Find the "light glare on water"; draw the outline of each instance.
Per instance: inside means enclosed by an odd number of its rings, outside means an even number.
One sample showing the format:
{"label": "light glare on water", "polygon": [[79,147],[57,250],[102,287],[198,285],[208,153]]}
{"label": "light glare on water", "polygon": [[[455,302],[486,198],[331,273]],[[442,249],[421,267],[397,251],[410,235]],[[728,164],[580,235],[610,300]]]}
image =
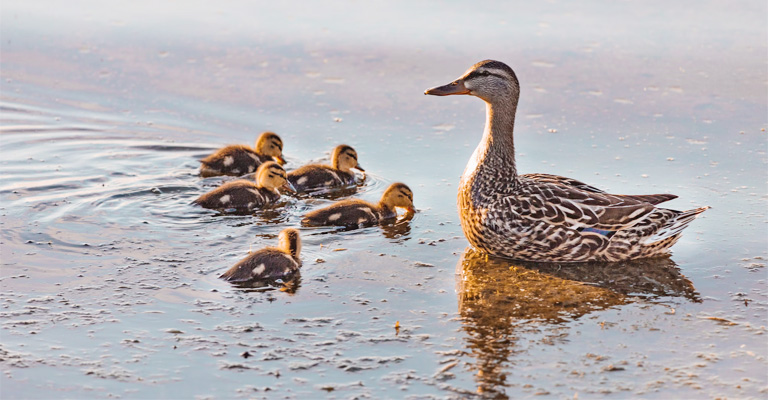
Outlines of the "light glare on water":
{"label": "light glare on water", "polygon": [[[767,366],[766,205],[766,4],[752,1],[733,8],[719,3],[483,3],[483,7],[449,3],[359,3],[340,1],[312,7],[302,3],[186,3],[18,2],[1,4],[0,160],[0,337],[1,395],[5,398],[275,398],[465,398],[469,397],[620,398],[759,398],[765,395]],[[614,193],[675,193],[669,208],[713,207],[689,227],[669,258],[610,265],[561,265],[520,263],[489,258],[468,249],[454,208],[458,179],[482,132],[485,106],[476,98],[435,98],[422,95],[424,89],[449,82],[474,63],[488,57],[504,61],[516,71],[522,89],[515,136],[519,171],[570,176]],[[291,291],[238,289],[216,277],[252,250],[275,244],[280,229],[298,225],[303,213],[329,203],[327,198],[284,197],[278,208],[239,215],[199,209],[190,202],[229,178],[200,178],[197,161],[225,143],[251,144],[264,129],[281,134],[290,170],[310,161],[325,161],[335,144],[353,145],[369,177],[355,196],[376,202],[389,183],[401,181],[413,188],[417,215],[394,226],[350,230],[300,228],[303,242],[301,279]]]}

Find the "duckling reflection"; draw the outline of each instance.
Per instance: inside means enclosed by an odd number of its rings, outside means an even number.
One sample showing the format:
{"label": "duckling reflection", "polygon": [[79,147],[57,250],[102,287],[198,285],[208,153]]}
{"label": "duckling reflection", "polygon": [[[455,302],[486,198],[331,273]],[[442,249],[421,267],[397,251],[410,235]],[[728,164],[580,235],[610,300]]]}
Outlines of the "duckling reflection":
{"label": "duckling reflection", "polygon": [[287,279],[278,279],[256,280],[241,282],[229,282],[235,287],[244,292],[265,292],[277,290],[284,293],[291,295],[295,294],[301,286],[301,276],[299,271]]}
{"label": "duckling reflection", "polygon": [[[513,360],[518,335],[534,322],[554,327],[592,312],[632,302],[639,298],[654,298],[667,296],[682,297],[697,303],[701,299],[693,285],[681,272],[669,257],[635,260],[616,263],[596,263],[568,264],[523,262],[493,257],[468,247],[458,262],[456,272],[456,287],[460,313],[467,336],[467,351],[476,358],[478,392],[488,397],[505,398],[505,374]],[[558,335],[563,336],[563,330],[558,330]]]}
{"label": "duckling reflection", "polygon": [[399,217],[395,222],[388,224],[382,224],[381,227],[382,234],[387,238],[400,242],[410,239],[411,225],[411,221],[414,217],[414,213],[408,212]]}

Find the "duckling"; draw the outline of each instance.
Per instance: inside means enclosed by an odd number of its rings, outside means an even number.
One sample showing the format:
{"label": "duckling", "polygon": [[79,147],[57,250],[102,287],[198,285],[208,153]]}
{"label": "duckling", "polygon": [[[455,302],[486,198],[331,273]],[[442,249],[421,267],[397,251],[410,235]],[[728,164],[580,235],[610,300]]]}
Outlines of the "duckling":
{"label": "duckling", "polygon": [[255,182],[243,179],[228,182],[196,199],[194,203],[205,208],[216,209],[251,209],[264,207],[277,201],[280,197],[277,187],[295,192],[295,190],[287,179],[285,170],[274,161],[269,161],[262,164],[257,170]]}
{"label": "duckling", "polygon": [[286,228],[279,233],[279,247],[268,247],[251,253],[222,274],[219,278],[232,282],[243,282],[263,280],[288,279],[298,273],[302,263],[300,258],[301,246],[301,241],[298,230],[291,228]]}
{"label": "duckling", "polygon": [[618,261],[665,255],[687,226],[709,206],[680,212],[655,206],[660,203],[676,198],[674,194],[630,195],[611,194],[576,180],[549,174],[535,174],[517,175],[513,139],[515,115],[520,93],[519,79],[509,66],[499,61],[485,60],[474,65],[459,78],[449,84],[425,90],[426,95],[473,95],[486,102],[486,123],[482,139],[471,157],[461,178],[458,193],[458,206],[461,225],[465,235],[473,246],[487,253],[520,260],[557,262]]}
{"label": "duckling", "polygon": [[286,164],[282,155],[283,143],[280,137],[276,134],[272,132],[263,132],[256,141],[254,148],[243,145],[230,145],[220,149],[207,157],[201,160],[200,174],[204,177],[227,175],[238,176],[254,172],[262,163],[274,160],[282,164]]}
{"label": "duckling", "polygon": [[413,203],[413,193],[408,186],[402,183],[393,183],[386,190],[377,205],[372,203],[358,199],[349,199],[340,201],[328,206],[311,212],[305,215],[301,222],[304,226],[340,226],[357,227],[375,225],[388,219],[394,219],[397,215],[395,207],[406,208],[409,213],[413,214],[415,210]]}
{"label": "duckling", "polygon": [[356,169],[365,173],[365,170],[359,165],[357,152],[350,146],[342,144],[334,148],[331,159],[331,165],[315,164],[306,165],[288,173],[288,179],[299,192],[303,191],[321,188],[330,188],[338,186],[347,186],[355,183],[355,176],[351,169]]}

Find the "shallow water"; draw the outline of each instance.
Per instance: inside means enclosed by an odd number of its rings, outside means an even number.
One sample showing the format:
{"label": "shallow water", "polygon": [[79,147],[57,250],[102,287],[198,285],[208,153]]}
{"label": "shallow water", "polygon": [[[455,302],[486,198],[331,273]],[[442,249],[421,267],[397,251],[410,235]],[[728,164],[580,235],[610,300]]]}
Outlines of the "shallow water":
{"label": "shallow water", "polygon": [[[766,5],[758,1],[737,8],[711,3],[637,5],[484,3],[487,7],[332,2],[313,10],[294,3],[250,5],[246,2],[223,5],[134,3],[111,7],[87,2],[2,2],[1,24],[0,157],[1,240],[0,307],[0,394],[5,398],[285,398],[462,398],[466,397],[623,398],[762,398],[768,389],[765,335],[768,322],[766,184]],[[516,130],[519,171],[567,175],[616,193],[678,193],[670,208],[714,207],[691,225],[669,258],[612,265],[548,265],[489,259],[467,248],[455,209],[455,185],[482,131],[484,105],[475,98],[422,96],[423,89],[452,81],[475,62],[492,56],[513,66],[523,86]],[[263,129],[282,135],[290,168],[326,157],[339,142],[355,146],[369,177],[357,196],[374,201],[389,183],[402,180],[415,191],[416,216],[394,227],[345,231],[302,227],[304,268],[298,286],[286,291],[237,289],[215,278],[250,250],[273,244],[283,226],[298,226],[302,214],[329,201],[285,198],[284,207],[241,216],[199,209],[189,203],[225,178],[199,178],[196,161],[226,143],[251,143]]]}

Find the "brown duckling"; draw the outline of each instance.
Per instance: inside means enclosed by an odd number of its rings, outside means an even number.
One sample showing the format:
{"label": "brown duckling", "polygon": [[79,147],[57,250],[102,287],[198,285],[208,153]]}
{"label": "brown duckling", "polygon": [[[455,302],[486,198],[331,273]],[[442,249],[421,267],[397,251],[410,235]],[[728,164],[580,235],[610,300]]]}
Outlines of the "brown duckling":
{"label": "brown duckling", "polygon": [[350,146],[342,144],[334,148],[331,159],[331,165],[317,164],[306,165],[288,173],[288,179],[299,192],[314,189],[353,185],[355,182],[355,176],[351,169],[356,169],[365,173],[365,170],[359,165],[357,152]]}
{"label": "brown duckling", "polygon": [[276,134],[272,132],[263,132],[256,141],[254,148],[243,145],[230,145],[220,149],[207,157],[201,160],[200,174],[204,177],[227,175],[238,176],[254,172],[262,163],[275,160],[281,164],[285,164],[282,154],[283,143],[280,137]]}
{"label": "brown duckling", "polygon": [[396,218],[396,207],[406,208],[409,213],[415,213],[413,202],[413,193],[408,186],[402,183],[393,183],[386,190],[377,205],[372,203],[358,199],[349,199],[340,201],[328,206],[311,212],[305,215],[301,222],[304,226],[368,226],[375,225],[385,220]]}
{"label": "brown duckling", "polygon": [[254,181],[243,179],[228,182],[196,199],[194,203],[205,208],[218,209],[247,209],[260,208],[275,202],[281,197],[277,188],[283,188],[290,191],[295,191],[287,179],[285,170],[274,161],[269,161],[262,164],[258,169]]}
{"label": "brown duckling", "polygon": [[298,230],[291,228],[280,231],[278,247],[269,247],[253,252],[241,260],[219,277],[231,282],[244,282],[262,280],[287,279],[298,273],[301,266],[300,254],[301,248],[301,241]]}

